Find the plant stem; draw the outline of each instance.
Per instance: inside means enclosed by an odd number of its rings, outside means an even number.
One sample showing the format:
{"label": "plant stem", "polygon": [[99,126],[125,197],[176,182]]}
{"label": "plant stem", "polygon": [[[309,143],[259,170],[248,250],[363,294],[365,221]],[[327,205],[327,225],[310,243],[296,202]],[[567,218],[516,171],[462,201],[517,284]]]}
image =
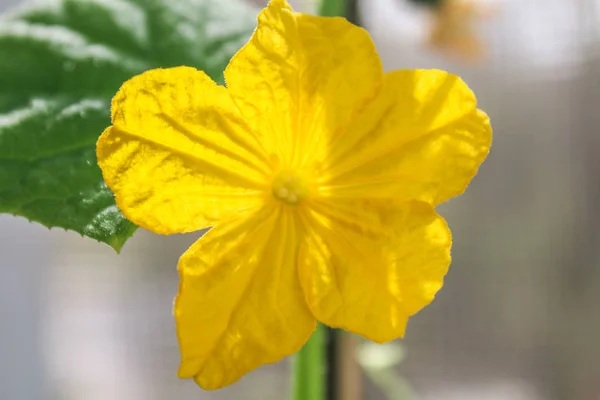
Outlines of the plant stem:
{"label": "plant stem", "polygon": [[360,26],[358,15],[358,0],[321,0],[318,7],[317,11],[318,15],[332,17],[336,16],[340,16],[344,17],[349,21],[354,24]]}
{"label": "plant stem", "polygon": [[317,328],[309,340],[299,352],[294,356],[293,375],[293,400],[325,400],[326,386],[325,380],[326,376],[326,352],[325,348],[326,332],[326,327],[318,323]]}
{"label": "plant stem", "polygon": [[346,14],[347,0],[321,0],[318,10],[318,15],[323,16],[331,17],[338,16],[345,16]]}

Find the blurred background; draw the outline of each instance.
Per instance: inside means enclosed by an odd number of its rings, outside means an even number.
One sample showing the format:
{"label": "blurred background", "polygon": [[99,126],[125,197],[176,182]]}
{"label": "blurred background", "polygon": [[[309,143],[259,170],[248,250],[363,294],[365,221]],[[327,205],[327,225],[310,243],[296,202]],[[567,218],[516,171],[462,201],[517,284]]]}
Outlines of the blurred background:
{"label": "blurred background", "polygon": [[[372,34],[386,69],[413,68],[442,68],[461,75],[477,93],[481,108],[491,116],[495,134],[491,154],[467,192],[439,208],[454,232],[453,264],[445,285],[432,305],[411,319],[405,340],[382,348],[353,340],[344,353],[361,364],[349,382],[348,400],[600,400],[600,211],[600,133],[600,0],[508,0],[481,4],[487,11],[474,24],[485,54],[475,61],[460,52],[444,52],[426,45],[432,22],[431,14],[405,0],[363,0],[359,2],[360,21]],[[161,237],[139,230],[118,256],[111,248],[62,230],[50,230],[23,219],[0,214],[0,400],[101,400],[228,399],[273,400],[286,398],[289,389],[288,360],[252,372],[235,385],[217,392],[203,392],[192,382],[176,378],[179,356],[171,310],[178,283],[176,260],[199,235]],[[0,0],[0,12],[17,4],[19,0]],[[290,1],[299,10],[309,10],[310,1]]]}

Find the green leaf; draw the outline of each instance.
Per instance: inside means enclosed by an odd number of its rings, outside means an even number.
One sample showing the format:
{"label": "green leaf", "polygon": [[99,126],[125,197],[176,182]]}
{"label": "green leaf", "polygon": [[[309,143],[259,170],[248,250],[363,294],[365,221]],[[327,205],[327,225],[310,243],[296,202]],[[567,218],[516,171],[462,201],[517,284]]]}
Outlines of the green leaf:
{"label": "green leaf", "polygon": [[95,144],[102,131],[110,125],[110,100],[123,82],[133,76],[151,68],[187,65],[202,69],[218,82],[223,83],[222,73],[232,55],[246,42],[254,29],[257,11],[240,0],[57,0],[24,8],[0,17],[0,212],[22,216],[50,227],[62,227],[108,244],[118,251],[137,228],[120,213],[96,163]]}

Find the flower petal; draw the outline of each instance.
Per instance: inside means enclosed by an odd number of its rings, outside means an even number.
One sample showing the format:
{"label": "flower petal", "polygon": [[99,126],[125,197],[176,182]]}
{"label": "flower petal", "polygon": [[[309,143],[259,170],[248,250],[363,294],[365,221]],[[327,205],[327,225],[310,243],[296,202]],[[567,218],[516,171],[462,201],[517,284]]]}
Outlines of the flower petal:
{"label": "flower petal", "polygon": [[326,18],[294,13],[285,0],[272,0],[259,16],[257,29],[251,39],[232,59],[225,72],[227,87],[243,115],[256,132],[262,132],[265,145],[268,151],[279,156],[282,163],[305,165],[316,160],[322,160],[328,153],[328,143],[343,127],[350,123],[351,117],[378,93],[383,81],[382,67],[374,45],[367,32],[342,18]]}
{"label": "flower petal", "polygon": [[436,293],[441,287],[450,263],[451,234],[445,222],[428,204],[421,202],[396,203],[379,200],[338,201],[334,205],[327,201],[313,204],[313,212],[304,219],[310,233],[300,251],[299,262],[299,272],[301,283],[310,309],[317,319],[330,326],[343,328],[377,342],[386,342],[403,336],[408,318],[432,301]]}
{"label": "flower petal", "polygon": [[322,190],[336,196],[360,197],[367,191],[374,197],[424,201],[436,205],[463,192],[488,153],[491,142],[492,132],[488,117],[484,112],[476,109],[476,100],[472,92],[460,78],[442,71],[430,70],[398,71],[387,74],[382,92],[378,98],[367,107],[331,154],[331,166],[322,173]]}
{"label": "flower petal", "polygon": [[225,88],[217,86],[205,73],[188,67],[150,70],[127,81],[118,92],[112,103],[112,125],[103,133],[97,144],[98,161],[107,184],[115,194],[117,203],[122,212],[134,223],[152,231],[165,234],[198,230],[238,210],[256,205],[266,184],[267,168],[264,154],[248,130]]}
{"label": "flower petal", "polygon": [[179,266],[181,280],[180,291],[175,304],[175,313],[182,360],[179,375],[183,378],[195,377],[195,381],[204,389],[216,389],[237,381],[241,376],[265,363],[272,363],[298,351],[308,339],[317,325],[307,307],[298,280],[296,265],[298,234],[297,224],[292,213],[282,207],[274,208],[271,212],[265,211],[247,216],[242,216],[235,221],[218,225],[192,246],[180,259]]}

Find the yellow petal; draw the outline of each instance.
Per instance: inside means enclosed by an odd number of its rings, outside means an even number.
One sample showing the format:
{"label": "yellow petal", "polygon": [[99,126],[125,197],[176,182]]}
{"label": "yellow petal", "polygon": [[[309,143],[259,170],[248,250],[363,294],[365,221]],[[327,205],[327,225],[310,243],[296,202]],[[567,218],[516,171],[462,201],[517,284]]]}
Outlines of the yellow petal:
{"label": "yellow petal", "polygon": [[492,135],[489,119],[484,112],[476,109],[476,101],[472,92],[460,78],[442,71],[417,70],[413,71],[396,71],[386,75],[384,87],[379,97],[367,107],[331,154],[331,166],[322,173],[323,191],[340,196],[360,197],[366,191],[374,197],[425,201],[435,205],[463,192],[488,153]]}
{"label": "yellow petal", "polygon": [[105,181],[115,194],[117,203],[122,212],[134,223],[152,231],[165,234],[198,230],[234,212],[256,205],[261,199],[267,180],[265,155],[243,121],[225,88],[217,86],[205,73],[188,67],[150,70],[125,82],[112,101],[112,125],[103,133],[97,144],[97,156]]}
{"label": "yellow petal", "polygon": [[310,233],[301,249],[299,259],[299,272],[301,283],[310,309],[317,319],[330,326],[343,328],[377,342],[386,342],[403,336],[408,318],[432,301],[436,293],[441,287],[450,263],[451,235],[444,220],[428,204],[421,202],[398,203],[378,200],[333,201],[329,200],[313,203],[313,212],[304,219]]}
{"label": "yellow petal", "polygon": [[256,132],[261,132],[265,146],[269,152],[277,156],[284,167],[307,165],[326,158],[330,141],[350,122],[352,116],[377,94],[383,80],[382,67],[374,46],[367,32],[351,24],[342,18],[328,18],[312,16],[293,12],[285,0],[272,0],[259,16],[257,29],[251,39],[232,59],[225,72],[227,87],[243,115]]}
{"label": "yellow petal", "polygon": [[205,389],[216,389],[237,381],[241,376],[265,363],[272,363],[298,351],[314,331],[316,323],[306,306],[298,280],[296,264],[299,228],[292,213],[281,206],[247,216],[240,216],[233,221],[217,225],[187,251],[180,259],[179,270],[181,279],[180,290],[175,306],[175,314],[182,359],[179,375],[183,378],[194,377],[196,382]]}

